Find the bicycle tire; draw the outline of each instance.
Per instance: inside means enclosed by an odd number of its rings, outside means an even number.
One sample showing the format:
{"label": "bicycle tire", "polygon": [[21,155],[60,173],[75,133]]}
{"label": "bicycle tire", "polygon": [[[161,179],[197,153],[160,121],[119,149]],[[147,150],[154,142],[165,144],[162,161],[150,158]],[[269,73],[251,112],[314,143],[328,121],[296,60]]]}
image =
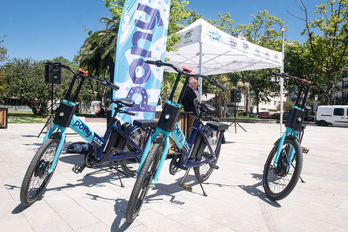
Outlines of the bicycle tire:
{"label": "bicycle tire", "polygon": [[[216,165],[219,157],[221,148],[221,143],[217,151],[216,155],[216,159],[210,162],[211,163],[206,163],[194,168],[195,175],[196,177],[201,183],[207,180],[211,175],[214,170],[214,169],[210,164]],[[204,170],[205,168],[205,172]]]}
{"label": "bicycle tire", "polygon": [[[122,169],[125,174],[129,176],[135,176],[136,173],[138,169],[141,157],[140,154],[139,156],[135,156],[130,158],[121,160],[120,163]],[[135,143],[140,147],[145,146],[146,131],[139,127],[137,128],[131,132],[129,136],[133,141]],[[132,150],[128,144],[126,146],[127,150]],[[134,151],[132,152],[136,152],[138,151]]]}
{"label": "bicycle tire", "polygon": [[133,188],[127,207],[126,214],[126,220],[128,223],[132,223],[139,213],[141,208],[143,204],[147,193],[150,187],[152,181],[155,175],[160,156],[162,153],[161,144],[155,143],[151,149],[143,164],[136,181]]}
{"label": "bicycle tire", "polygon": [[87,152],[84,157],[84,164],[87,166],[85,167],[92,168],[93,168],[96,162],[95,161],[95,154],[94,149],[92,149],[88,151]]}
{"label": "bicycle tire", "polygon": [[136,173],[138,169],[140,162],[141,157],[130,157],[132,158],[125,159],[120,161],[120,165],[124,174],[131,177],[135,176]]}
{"label": "bicycle tire", "polygon": [[[220,154],[221,148],[221,144],[220,142],[219,147],[216,148],[213,143],[215,143],[216,146],[218,133],[216,133],[216,134],[209,138],[209,142],[214,150],[216,151],[216,159],[208,163],[204,163],[201,165],[197,167],[194,167],[195,176],[201,183],[207,180],[210,176],[214,170],[215,169],[211,166],[213,165],[215,166],[216,165]],[[204,151],[199,153],[198,159],[200,160],[201,158],[208,159],[212,158],[212,155],[209,150],[208,147],[205,147]],[[205,142],[203,141],[202,141],[203,143]]]}
{"label": "bicycle tire", "polygon": [[[274,160],[277,152],[280,139],[276,142],[267,159],[264,167],[263,176],[263,186],[266,194],[269,199],[274,200],[280,200],[288,196],[292,192],[296,185],[299,179],[301,172],[303,164],[303,157],[301,147],[296,138],[294,137],[287,136],[284,141],[278,163],[278,168],[273,167]],[[285,168],[289,165],[287,161],[290,152],[293,148],[295,149],[295,153],[290,165],[289,170]]]}
{"label": "bicycle tire", "polygon": [[29,206],[36,202],[40,196],[42,196],[46,189],[46,187],[54,174],[54,170],[49,175],[47,172],[51,166],[52,162],[60,141],[60,136],[52,136],[45,141],[40,147],[34,156],[27,170],[22,183],[20,193],[20,200],[23,206]]}

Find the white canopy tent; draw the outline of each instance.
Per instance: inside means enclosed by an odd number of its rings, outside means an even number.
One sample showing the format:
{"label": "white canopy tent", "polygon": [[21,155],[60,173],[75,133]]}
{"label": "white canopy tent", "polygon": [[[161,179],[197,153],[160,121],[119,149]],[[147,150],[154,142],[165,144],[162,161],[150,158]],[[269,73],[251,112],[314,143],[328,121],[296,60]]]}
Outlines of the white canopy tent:
{"label": "white canopy tent", "polygon": [[[180,42],[179,42],[173,46],[179,50],[166,53],[166,57],[170,58],[169,62],[178,66],[184,66],[191,69],[192,68],[194,72],[207,75],[227,73],[250,70],[262,69],[278,67],[282,67],[282,53],[271,50],[230,35],[218,29],[202,19],[200,19],[176,33],[180,36]],[[166,71],[172,71],[169,67]]]}
{"label": "white canopy tent", "polygon": [[[228,34],[215,27],[201,18],[193,23],[176,33],[180,36],[180,41],[173,46],[178,50],[176,51],[167,52],[165,57],[170,58],[168,62],[180,67],[185,66],[186,68],[193,69],[193,73],[199,73],[205,75],[219,74],[250,70],[263,69],[269,68],[282,67],[283,63],[282,53],[265,48]],[[202,82],[199,78],[199,91],[201,96],[202,90]],[[165,68],[165,71],[173,72],[172,68]],[[281,102],[283,97],[281,93]]]}

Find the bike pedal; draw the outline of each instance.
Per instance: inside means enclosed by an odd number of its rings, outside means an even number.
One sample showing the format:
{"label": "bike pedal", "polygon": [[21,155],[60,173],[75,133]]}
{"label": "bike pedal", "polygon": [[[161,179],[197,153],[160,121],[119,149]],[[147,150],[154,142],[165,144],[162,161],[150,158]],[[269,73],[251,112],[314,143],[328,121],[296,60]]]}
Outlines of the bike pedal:
{"label": "bike pedal", "polygon": [[309,149],[305,147],[302,147],[302,153],[303,153],[307,154],[309,151]]}
{"label": "bike pedal", "polygon": [[73,172],[77,174],[82,172],[86,166],[85,164],[81,166],[79,165],[75,165],[72,169]]}
{"label": "bike pedal", "polygon": [[218,170],[219,168],[220,167],[214,164],[210,164],[210,166],[214,169]]}
{"label": "bike pedal", "polygon": [[185,184],[182,184],[182,186],[184,189],[189,191],[192,192],[192,187],[189,186]]}

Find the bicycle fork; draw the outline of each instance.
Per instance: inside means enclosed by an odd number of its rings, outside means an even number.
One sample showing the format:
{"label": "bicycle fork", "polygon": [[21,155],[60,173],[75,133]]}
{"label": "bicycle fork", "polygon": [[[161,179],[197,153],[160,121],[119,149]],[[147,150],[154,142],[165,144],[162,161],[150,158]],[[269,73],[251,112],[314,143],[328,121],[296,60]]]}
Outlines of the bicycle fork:
{"label": "bicycle fork", "polygon": [[143,155],[138,168],[136,176],[138,176],[143,164],[145,161],[147,157],[152,143],[159,134],[161,133],[161,137],[163,137],[164,134],[165,142],[165,144],[163,152],[161,156],[159,164],[158,164],[156,172],[153,180],[152,181],[151,185],[153,185],[157,182],[160,172],[162,168],[168,152],[169,150],[170,141],[169,140],[169,136],[171,132],[168,132],[158,128],[157,127],[156,131],[151,137],[148,141],[145,147]]}
{"label": "bicycle fork", "polygon": [[[278,147],[277,152],[274,163],[273,164],[274,168],[278,168],[278,163],[280,155],[282,151],[282,149],[286,136],[288,136],[290,134],[294,135],[296,138],[297,136],[298,131],[296,130],[290,129],[292,128],[287,128],[286,132],[282,135],[281,139],[280,139]],[[294,156],[295,150],[296,149],[292,148],[290,154],[289,158],[288,159],[288,163],[286,172],[288,172],[290,167],[291,161],[292,160]]]}
{"label": "bicycle fork", "polygon": [[53,172],[55,168],[60,155],[62,149],[65,141],[65,132],[66,128],[53,124],[53,127],[49,130],[44,139],[43,142],[44,143],[56,129],[60,130],[61,132],[61,136],[60,141],[55,154],[51,165],[48,171],[48,175],[49,174]]}

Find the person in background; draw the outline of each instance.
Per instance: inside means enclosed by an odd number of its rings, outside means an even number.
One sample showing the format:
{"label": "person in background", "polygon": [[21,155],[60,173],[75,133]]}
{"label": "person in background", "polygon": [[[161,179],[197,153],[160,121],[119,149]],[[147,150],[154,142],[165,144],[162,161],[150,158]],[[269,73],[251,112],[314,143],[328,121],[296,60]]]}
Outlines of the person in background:
{"label": "person in background", "polygon": [[198,85],[198,81],[192,77],[191,77],[189,81],[189,85],[186,90],[185,94],[183,98],[182,103],[184,107],[184,111],[187,113],[185,119],[186,117],[186,124],[184,128],[184,133],[187,139],[189,138],[192,125],[193,125],[194,121],[197,117],[197,112],[195,104],[199,99],[199,93],[197,89]]}
{"label": "person in background", "polygon": [[198,81],[192,77],[189,81],[189,87],[187,87],[186,92],[183,98],[182,102],[184,107],[184,111],[186,112],[190,112],[194,115],[197,115],[195,104],[195,102],[197,102],[199,98],[199,93],[197,89],[198,85]]}

